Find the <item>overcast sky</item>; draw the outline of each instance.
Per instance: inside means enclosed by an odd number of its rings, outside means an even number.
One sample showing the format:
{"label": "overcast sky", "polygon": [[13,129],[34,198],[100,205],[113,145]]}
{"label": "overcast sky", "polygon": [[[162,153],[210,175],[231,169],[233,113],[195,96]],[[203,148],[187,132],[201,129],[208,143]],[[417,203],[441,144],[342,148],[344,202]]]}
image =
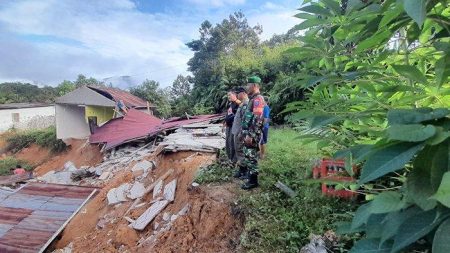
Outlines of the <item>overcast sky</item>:
{"label": "overcast sky", "polygon": [[28,0],[20,1],[0,0],[0,82],[9,81],[27,81],[39,84],[56,85],[64,80],[74,80],[79,73],[101,79],[110,77],[131,76],[132,84],[137,84],[146,78],[159,81],[164,86],[170,85],[178,74],[187,74],[187,61],[193,54],[184,44],[199,37],[198,29],[202,21],[209,20],[214,24],[219,22],[233,12],[241,10],[247,17],[251,25],[261,24],[263,28],[262,40],[269,38],[274,34],[283,33],[299,22],[293,16],[302,1],[294,0],[269,1],[251,0],[87,0]]}

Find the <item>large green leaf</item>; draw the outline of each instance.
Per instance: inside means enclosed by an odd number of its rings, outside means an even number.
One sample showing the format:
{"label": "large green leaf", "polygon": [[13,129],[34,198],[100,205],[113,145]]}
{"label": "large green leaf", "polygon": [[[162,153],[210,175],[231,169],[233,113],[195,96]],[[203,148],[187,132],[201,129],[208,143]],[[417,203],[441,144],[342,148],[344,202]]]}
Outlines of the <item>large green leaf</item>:
{"label": "large green leaf", "polygon": [[337,1],[333,0],[319,0],[323,3],[329,8],[337,15],[340,15],[341,11],[340,5]]}
{"label": "large green leaf", "polygon": [[315,18],[317,19],[308,19],[297,25],[292,29],[297,30],[302,30],[319,25],[330,23],[330,20],[326,19],[319,19]]}
{"label": "large green leaf", "polygon": [[360,206],[355,213],[351,225],[351,229],[354,230],[358,228],[367,223],[367,221],[369,218],[371,214],[370,211],[370,209],[372,202],[370,202]]}
{"label": "large green leaf", "polygon": [[380,240],[378,239],[363,239],[356,242],[350,251],[350,253],[388,253],[391,251],[392,247],[392,243],[388,242],[383,244],[380,244]]}
{"label": "large green leaf", "polygon": [[399,143],[381,149],[374,152],[367,160],[363,167],[359,183],[363,184],[376,179],[389,173],[400,169],[404,168],[405,164],[409,162],[416,153],[423,148],[423,144],[405,143]]}
{"label": "large green leaf", "polygon": [[421,83],[427,83],[427,79],[426,78],[420,71],[417,67],[410,65],[392,65],[392,66],[397,73],[411,80]]}
{"label": "large green leaf", "polygon": [[437,191],[433,196],[432,198],[436,199],[438,201],[442,204],[446,206],[446,207],[450,207],[450,172],[447,172],[443,175],[441,183],[438,190]]}
{"label": "large green leaf", "polygon": [[443,108],[432,109],[430,108],[419,108],[417,109],[393,109],[389,111],[387,115],[388,121],[390,125],[401,124],[414,124],[435,119],[445,118],[450,112],[450,110]]}
{"label": "large green leaf", "polygon": [[394,238],[394,244],[391,252],[397,252],[403,249],[426,235],[439,225],[442,220],[448,216],[447,214],[443,215],[439,214],[436,209],[432,209],[432,210],[420,213],[413,216],[405,220],[404,223],[400,226],[396,235]]}
{"label": "large green leaf", "polygon": [[406,12],[419,26],[420,28],[423,24],[426,16],[426,0],[404,0],[404,8]]}
{"label": "large green leaf", "polygon": [[403,11],[402,7],[397,5],[396,4],[395,8],[389,10],[385,12],[384,13],[383,17],[380,22],[379,25],[379,29],[381,29],[383,28],[393,20],[399,16]]}
{"label": "large green leaf", "polygon": [[331,115],[317,115],[311,119],[310,126],[312,128],[314,128],[324,126],[338,121],[341,119],[337,116]]}
{"label": "large green leaf", "polygon": [[445,221],[441,223],[441,224],[436,231],[433,241],[432,252],[435,253],[449,253],[450,251],[450,219],[446,219]]}
{"label": "large green leaf", "polygon": [[341,150],[335,153],[333,157],[337,159],[338,158],[342,158],[347,157],[350,153],[354,162],[354,163],[358,163],[364,160],[367,156],[373,152],[372,145],[357,145],[347,149]]}
{"label": "large green leaf", "polygon": [[426,142],[429,145],[437,145],[443,142],[449,138],[450,137],[450,133],[449,131],[445,131],[443,127],[435,127],[436,129],[436,134]]}
{"label": "large green leaf", "polygon": [[383,192],[377,195],[373,201],[370,210],[371,213],[378,214],[393,212],[400,210],[405,206],[405,202],[403,201],[402,200],[402,196],[399,192],[393,191],[386,191],[388,192]]}
{"label": "large green leaf", "polygon": [[383,243],[396,235],[399,228],[404,222],[407,219],[421,212],[421,209],[417,207],[411,207],[407,209],[402,211],[392,212],[388,214],[385,218],[382,223],[383,225],[383,233],[381,236],[381,242],[379,243]]}
{"label": "large green leaf", "polygon": [[438,190],[441,184],[443,176],[446,172],[450,171],[450,165],[449,161],[450,157],[450,141],[446,141],[438,145],[436,150],[433,156],[431,164],[431,186],[434,191]]}
{"label": "large green leaf", "polygon": [[299,9],[300,10],[306,12],[311,13],[328,16],[332,16],[332,15],[329,10],[326,9],[316,4],[310,4],[312,5],[305,6]]}
{"label": "large green leaf", "polygon": [[383,30],[382,32],[375,34],[375,35],[364,40],[359,43],[358,42],[357,51],[360,52],[361,52],[367,49],[372,48],[378,46],[389,39],[391,37],[392,33],[388,30]]}
{"label": "large green leaf", "polygon": [[414,162],[414,167],[408,176],[406,183],[406,191],[409,197],[421,208],[426,211],[431,209],[435,207],[437,203],[434,199],[429,199],[435,192],[431,185],[431,171],[430,166],[436,147],[426,147],[417,157]]}
{"label": "large green leaf", "polygon": [[437,61],[435,67],[436,81],[438,85],[439,86],[440,86],[447,81],[450,74],[450,54],[446,54]]}
{"label": "large green leaf", "polygon": [[367,222],[365,233],[366,233],[366,238],[381,238],[383,233],[383,226],[382,221],[385,219],[386,215],[387,214],[372,214],[369,218]]}
{"label": "large green leaf", "polygon": [[396,124],[398,125],[393,125],[387,130],[388,138],[392,140],[396,140],[410,142],[420,142],[428,139],[432,137],[436,134],[436,128],[432,125],[426,125],[426,126],[419,124],[410,124],[406,125],[400,124]]}

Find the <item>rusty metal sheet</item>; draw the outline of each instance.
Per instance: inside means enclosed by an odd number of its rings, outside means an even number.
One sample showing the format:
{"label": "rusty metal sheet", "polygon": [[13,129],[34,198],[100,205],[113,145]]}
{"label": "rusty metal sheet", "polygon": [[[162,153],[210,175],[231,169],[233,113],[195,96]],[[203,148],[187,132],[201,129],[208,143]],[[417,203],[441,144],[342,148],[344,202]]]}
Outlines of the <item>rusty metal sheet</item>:
{"label": "rusty metal sheet", "polygon": [[67,198],[84,199],[89,196],[94,188],[90,187],[76,186],[69,185],[53,184],[29,183],[27,186],[19,190],[18,193],[33,195],[41,196],[60,197]]}
{"label": "rusty metal sheet", "polygon": [[63,228],[73,216],[95,192],[97,188],[62,185],[35,183],[29,183],[15,192],[10,193],[4,198],[0,198],[0,253],[19,252],[30,253],[43,252],[50,243]]}

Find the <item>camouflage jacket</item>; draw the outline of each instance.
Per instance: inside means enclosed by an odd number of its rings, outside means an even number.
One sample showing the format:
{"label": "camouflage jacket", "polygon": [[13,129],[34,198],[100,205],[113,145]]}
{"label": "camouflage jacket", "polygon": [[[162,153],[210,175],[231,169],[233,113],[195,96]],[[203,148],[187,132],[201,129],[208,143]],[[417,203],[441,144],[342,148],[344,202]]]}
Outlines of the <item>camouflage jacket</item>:
{"label": "camouflage jacket", "polygon": [[257,146],[259,139],[261,135],[262,129],[264,123],[263,114],[263,110],[265,105],[265,101],[263,97],[259,93],[250,97],[250,101],[244,113],[243,111],[242,124],[242,134],[244,138],[249,137],[253,139],[253,144]]}

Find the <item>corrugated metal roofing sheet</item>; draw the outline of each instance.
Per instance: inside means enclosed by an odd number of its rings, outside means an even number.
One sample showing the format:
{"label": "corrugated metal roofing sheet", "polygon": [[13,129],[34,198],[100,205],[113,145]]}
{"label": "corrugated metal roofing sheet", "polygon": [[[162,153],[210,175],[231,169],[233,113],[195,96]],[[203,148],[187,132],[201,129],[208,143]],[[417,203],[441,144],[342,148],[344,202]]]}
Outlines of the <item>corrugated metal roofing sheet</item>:
{"label": "corrugated metal roofing sheet", "polygon": [[[132,108],[138,108],[147,107],[147,101],[144,100],[125,91],[118,89],[114,88],[98,87],[93,87],[89,86],[89,88],[105,95],[117,102],[121,100],[122,100],[127,107]],[[155,107],[154,106],[150,104],[151,107]]]}
{"label": "corrugated metal roofing sheet", "polygon": [[29,183],[17,191],[9,194],[6,198],[0,200],[0,252],[5,253],[15,252],[28,253],[42,252],[50,242],[54,235],[59,233],[62,227],[93,193],[96,188],[88,187],[34,183]]}
{"label": "corrugated metal roofing sheet", "polygon": [[125,143],[138,139],[154,136],[161,132],[178,128],[184,125],[202,122],[207,122],[223,118],[223,115],[219,114],[211,115],[202,115],[191,117],[190,119],[174,118],[167,121],[163,121],[155,117],[131,108],[124,117],[111,120],[95,130],[94,134],[91,135],[89,139],[91,143],[106,143],[106,149],[110,149]]}

